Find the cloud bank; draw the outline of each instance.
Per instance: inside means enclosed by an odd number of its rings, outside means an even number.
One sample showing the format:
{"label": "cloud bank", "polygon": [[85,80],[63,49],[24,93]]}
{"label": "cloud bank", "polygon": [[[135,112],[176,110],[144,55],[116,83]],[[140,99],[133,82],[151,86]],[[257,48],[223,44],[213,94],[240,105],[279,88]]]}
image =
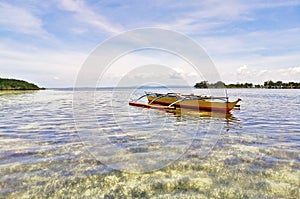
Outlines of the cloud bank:
{"label": "cloud bank", "polygon": [[[14,0],[0,2],[0,75],[4,77],[13,77],[31,80],[45,87],[66,87],[73,86],[76,75],[82,64],[92,50],[106,39],[124,31],[144,27],[159,27],[181,32],[195,40],[204,48],[215,64],[224,81],[233,83],[251,81],[259,83],[270,79],[286,81],[300,81],[299,69],[300,61],[300,22],[300,1],[295,0],[253,1],[238,1],[234,0],[226,1],[215,0],[209,1],[147,1],[130,1],[130,3],[116,0],[110,1],[51,0],[46,2],[36,1],[23,1]],[[175,79],[179,74],[185,78],[192,79],[193,71],[186,71],[175,63],[173,67],[180,72],[172,74]],[[111,77],[122,77],[123,73],[118,69],[110,71]],[[162,63],[166,61],[164,57],[160,57]]]}

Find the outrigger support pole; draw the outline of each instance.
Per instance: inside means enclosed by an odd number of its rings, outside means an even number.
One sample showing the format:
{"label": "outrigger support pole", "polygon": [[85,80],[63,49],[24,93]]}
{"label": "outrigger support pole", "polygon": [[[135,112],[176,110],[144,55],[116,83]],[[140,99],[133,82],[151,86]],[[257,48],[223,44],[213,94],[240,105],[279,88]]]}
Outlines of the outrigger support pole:
{"label": "outrigger support pole", "polygon": [[138,101],[144,97],[148,95],[149,94],[144,94],[146,95],[143,95],[135,100],[132,100],[136,102],[137,101]]}

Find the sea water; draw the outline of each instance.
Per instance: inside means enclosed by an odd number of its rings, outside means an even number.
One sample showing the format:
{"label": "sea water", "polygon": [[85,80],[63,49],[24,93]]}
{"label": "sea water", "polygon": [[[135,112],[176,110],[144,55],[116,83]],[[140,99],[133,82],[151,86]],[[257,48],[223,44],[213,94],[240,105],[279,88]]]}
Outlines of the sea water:
{"label": "sea water", "polygon": [[[92,198],[299,198],[300,172],[300,96],[299,90],[271,89],[228,89],[227,92],[231,100],[242,98],[240,110],[232,110],[230,114],[202,112],[185,110],[166,111],[127,106],[129,100],[143,93],[142,89],[134,92],[130,89],[104,89],[90,90],[51,89],[42,91],[26,92],[0,92],[0,198],[67,198],[71,197]],[[183,88],[171,88],[176,92],[191,92]],[[204,93],[206,90],[192,90],[197,93]]]}

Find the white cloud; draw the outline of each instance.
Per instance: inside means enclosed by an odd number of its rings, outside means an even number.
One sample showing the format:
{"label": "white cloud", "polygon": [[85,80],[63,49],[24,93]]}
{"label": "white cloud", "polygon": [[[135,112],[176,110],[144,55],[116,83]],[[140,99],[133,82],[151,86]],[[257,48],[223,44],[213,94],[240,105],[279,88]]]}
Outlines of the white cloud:
{"label": "white cloud", "polygon": [[75,13],[75,16],[77,20],[89,25],[99,31],[104,32],[111,34],[115,34],[119,33],[123,31],[123,28],[115,23],[110,22],[106,17],[97,13],[89,6],[84,2],[86,1],[76,0],[61,0],[57,1],[61,9]]}
{"label": "white cloud", "polygon": [[20,43],[14,44],[10,42],[8,43],[2,42],[0,45],[0,65],[1,77],[14,78],[26,79],[30,81],[38,84],[45,87],[56,87],[73,86],[75,80],[77,76],[77,73],[87,56],[85,53],[77,51],[73,51],[61,49],[54,49],[30,48],[25,46],[27,45]]}
{"label": "white cloud", "polygon": [[267,69],[258,69],[249,67],[245,65],[240,67],[235,71],[226,73],[223,73],[222,77],[226,83],[247,82],[251,82],[261,84],[265,81],[269,80],[278,81],[280,80],[284,82],[294,81],[299,82],[300,80],[300,66],[291,67],[285,68],[271,69],[265,70]]}
{"label": "white cloud", "polygon": [[42,35],[48,33],[43,29],[43,25],[41,20],[30,12],[28,10],[15,6],[2,2],[0,2],[0,22],[1,28],[7,30],[21,33],[38,35]]}
{"label": "white cloud", "polygon": [[[242,34],[237,34],[228,36],[208,37],[197,38],[200,45],[203,45],[209,55],[221,74],[223,75],[229,71],[236,73],[241,70],[245,70],[245,65],[249,68],[254,68],[259,71],[268,70],[274,70],[282,68],[289,68],[300,64],[299,49],[300,37],[298,37],[300,30],[299,28],[293,28],[289,29],[272,31],[259,31]],[[237,80],[242,81],[245,77],[238,79],[234,74],[234,80],[228,75],[224,75],[228,77],[226,81],[235,81]]]}
{"label": "white cloud", "polygon": [[126,55],[121,57],[111,64],[104,73],[99,82],[98,81],[98,86],[114,86],[118,84],[123,79],[122,85],[123,84],[127,86],[138,85],[142,82],[153,82],[160,83],[166,85],[184,85],[188,84],[192,86],[197,81],[201,80],[202,76],[188,63],[186,61],[179,57],[164,51],[145,50],[143,51],[135,51]]}
{"label": "white cloud", "polygon": [[249,73],[249,69],[248,69],[247,65],[245,65],[237,69],[237,73],[240,74],[246,74],[244,73],[248,74]]}
{"label": "white cloud", "polygon": [[[229,23],[233,21],[250,20],[247,16],[248,12],[247,11],[248,7],[240,1],[198,1],[196,4],[195,2],[191,3],[187,2],[186,4],[178,4],[178,7],[188,7],[189,12],[178,12],[172,20],[165,23],[156,24],[158,27],[162,27],[178,31],[189,34],[200,34],[205,32],[203,31],[213,30],[213,29],[224,25]],[[169,7],[174,7],[174,4]]]}
{"label": "white cloud", "polygon": [[251,21],[256,20],[253,13],[259,10],[267,9],[271,9],[280,7],[284,7],[295,6],[300,5],[300,1],[293,0],[285,1],[275,1],[267,2],[259,0],[248,1],[234,0],[229,0],[225,1],[221,0],[211,0],[207,1],[201,1],[185,2],[179,1],[176,3],[173,1],[164,1],[164,3],[158,4],[162,7],[165,7],[168,14],[172,14],[175,15],[165,22],[155,23],[152,25],[178,31],[188,34],[206,34],[215,29],[235,22],[244,21]]}

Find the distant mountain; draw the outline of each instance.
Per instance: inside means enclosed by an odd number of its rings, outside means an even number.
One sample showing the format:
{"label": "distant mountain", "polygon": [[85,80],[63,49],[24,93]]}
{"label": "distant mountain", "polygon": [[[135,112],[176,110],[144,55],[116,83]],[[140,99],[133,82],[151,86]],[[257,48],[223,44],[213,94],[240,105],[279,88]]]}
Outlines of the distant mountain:
{"label": "distant mountain", "polygon": [[28,83],[28,82],[22,80],[12,79],[0,78],[0,90],[38,90],[43,89],[45,88],[41,88],[36,85],[32,83]]}

